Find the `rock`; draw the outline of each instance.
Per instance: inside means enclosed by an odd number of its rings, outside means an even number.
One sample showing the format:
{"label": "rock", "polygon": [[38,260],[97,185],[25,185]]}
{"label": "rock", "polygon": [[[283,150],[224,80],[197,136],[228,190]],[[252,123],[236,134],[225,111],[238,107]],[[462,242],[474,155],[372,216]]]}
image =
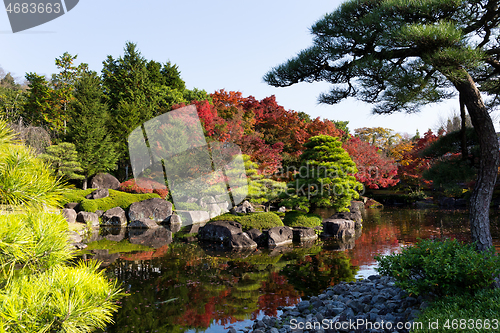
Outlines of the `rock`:
{"label": "rock", "polygon": [[101,189],[111,189],[116,190],[120,187],[120,183],[117,178],[107,173],[99,173],[93,177],[90,183],[90,188]]}
{"label": "rock", "polygon": [[78,243],[82,242],[82,236],[76,232],[74,231],[68,231],[68,237],[69,243]]}
{"label": "rock", "polygon": [[135,244],[139,244],[155,248],[159,248],[166,245],[170,244],[172,241],[172,232],[163,227],[149,229],[141,235],[130,237],[129,242]]}
{"label": "rock", "polygon": [[323,222],[324,232],[327,234],[339,239],[355,236],[355,222],[351,220],[337,219],[325,219]]}
{"label": "rock", "polygon": [[280,208],[279,206],[278,212],[284,213],[285,211],[286,213],[286,207],[285,206],[281,206]]}
{"label": "rock", "polygon": [[210,220],[210,217],[209,212],[205,211],[194,211],[176,210],[176,212],[180,217],[184,226],[196,223],[201,223],[206,222]]}
{"label": "rock", "polygon": [[104,239],[115,242],[119,242],[125,239],[126,229],[127,228],[117,227],[103,227],[101,231],[105,234]]}
{"label": "rock", "polygon": [[253,240],[255,241],[264,234],[258,229],[253,228],[248,231],[247,232],[248,236]]}
{"label": "rock", "polygon": [[349,208],[348,206],[349,212],[340,212],[333,215],[328,219],[339,219],[350,220],[355,221],[355,228],[358,229],[362,228],[362,217],[358,202],[351,202],[351,204]]}
{"label": "rock", "polygon": [[383,208],[383,205],[380,203],[372,199],[368,199],[365,203],[365,208]]}
{"label": "rock", "polygon": [[293,239],[298,242],[304,242],[314,240],[318,238],[318,236],[313,228],[303,227],[294,227],[292,231],[293,231]]}
{"label": "rock", "polygon": [[77,202],[72,202],[70,203],[66,203],[64,206],[64,208],[71,209],[73,209],[78,212],[79,211],[78,206],[81,204]]}
{"label": "rock", "polygon": [[236,207],[235,208],[235,212],[238,213],[242,213],[246,214],[247,213],[251,213],[255,212],[255,210],[253,206],[246,200]]}
{"label": "rock", "polygon": [[87,246],[87,244],[80,242],[76,243],[73,243],[70,245],[74,246],[75,249],[80,250],[85,249]]}
{"label": "rock", "polygon": [[198,234],[198,238],[201,240],[215,242],[227,242],[233,234],[238,234],[243,232],[241,224],[233,221],[216,221],[207,223],[204,227],[200,228]]}
{"label": "rock", "polygon": [[200,206],[207,209],[207,210],[209,214],[209,218],[213,218],[227,212],[227,210],[223,211],[219,205],[214,197],[205,197],[200,200]]}
{"label": "rock", "polygon": [[284,227],[274,227],[268,230],[267,235],[268,233],[268,245],[270,248],[289,244],[293,242],[293,234],[292,229],[286,226],[282,226]]}
{"label": "rock", "polygon": [[62,213],[65,218],[68,222],[69,223],[74,223],[76,222],[77,214],[75,210],[74,209],[64,208],[62,211]]}
{"label": "rock", "polygon": [[96,210],[95,213],[99,216],[97,217],[102,217],[102,216],[104,213],[104,211],[102,210]]}
{"label": "rock", "polygon": [[139,228],[150,229],[159,227],[159,225],[154,221],[150,219],[146,218],[140,218],[142,219],[135,220],[130,222],[128,225],[129,228]]}
{"label": "rock", "polygon": [[111,226],[126,226],[127,224],[127,220],[125,212],[121,207],[115,207],[108,210],[104,213],[103,214],[101,218],[102,220],[102,225]]}
{"label": "rock", "polygon": [[87,199],[99,199],[104,198],[109,196],[109,190],[106,188],[100,188],[96,190],[84,197]]}
{"label": "rock", "polygon": [[247,233],[243,232],[240,233],[231,235],[228,241],[228,246],[233,249],[250,249],[255,248],[257,247],[257,243],[251,239]]}
{"label": "rock", "polygon": [[180,216],[176,214],[173,214],[169,217],[168,222],[168,223],[173,224],[182,224],[182,222]]}
{"label": "rock", "polygon": [[84,212],[82,211],[77,214],[76,221],[79,222],[83,223],[90,224],[91,227],[98,227],[99,225],[99,219],[97,214],[96,213],[88,212]]}
{"label": "rock", "polygon": [[130,205],[128,213],[129,218],[130,222],[144,218],[148,218],[153,220],[157,222],[167,222],[167,218],[172,214],[172,203],[160,198],[153,198],[134,203]]}

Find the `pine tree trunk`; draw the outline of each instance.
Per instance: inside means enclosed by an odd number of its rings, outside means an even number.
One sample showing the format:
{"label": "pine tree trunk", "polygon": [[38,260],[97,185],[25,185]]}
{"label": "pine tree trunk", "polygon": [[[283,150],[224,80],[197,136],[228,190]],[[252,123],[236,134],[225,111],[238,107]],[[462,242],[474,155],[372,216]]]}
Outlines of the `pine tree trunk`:
{"label": "pine tree trunk", "polygon": [[466,115],[465,104],[463,100],[462,94],[461,93],[459,98],[460,102],[460,106],[461,124],[461,134],[460,132],[461,141],[462,159],[467,161],[468,157],[467,137],[466,135]]}
{"label": "pine tree trunk", "polygon": [[476,242],[478,249],[482,251],[492,247],[492,239],[490,231],[489,210],[493,192],[496,181],[500,157],[499,152],[499,147],[495,130],[491,119],[479,91],[471,77],[464,70],[461,77],[453,82],[459,92],[471,118],[472,124],[479,139],[480,153],[480,163],[477,181],[471,196],[470,203],[470,222],[472,237],[472,241]]}
{"label": "pine tree trunk", "polygon": [[87,189],[88,183],[88,179],[86,176],[83,181],[82,189],[85,190]]}

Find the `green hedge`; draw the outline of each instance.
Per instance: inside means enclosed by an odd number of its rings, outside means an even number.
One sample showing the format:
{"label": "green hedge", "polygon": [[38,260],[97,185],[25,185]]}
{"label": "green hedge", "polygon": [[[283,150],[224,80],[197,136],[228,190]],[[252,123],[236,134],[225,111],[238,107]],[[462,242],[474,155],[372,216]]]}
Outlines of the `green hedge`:
{"label": "green hedge", "polygon": [[64,194],[63,204],[70,202],[80,202],[82,210],[90,212],[96,212],[97,210],[101,210],[105,211],[115,207],[120,207],[126,210],[132,203],[154,198],[161,198],[157,193],[135,194],[113,190],[109,190],[109,197],[98,199],[85,199],[85,196],[94,191],[94,189],[89,190],[71,190]]}
{"label": "green hedge", "polygon": [[228,213],[215,217],[210,221],[218,221],[222,220],[231,221],[235,221],[241,223],[243,231],[246,231],[254,228],[261,230],[284,225],[280,218],[275,214],[271,212],[267,212],[263,213],[252,213],[240,215],[235,215]]}
{"label": "green hedge", "polygon": [[313,214],[307,214],[303,212],[294,211],[290,211],[285,214],[283,221],[284,225],[291,227],[309,227],[311,228],[322,225],[322,219],[319,215]]}

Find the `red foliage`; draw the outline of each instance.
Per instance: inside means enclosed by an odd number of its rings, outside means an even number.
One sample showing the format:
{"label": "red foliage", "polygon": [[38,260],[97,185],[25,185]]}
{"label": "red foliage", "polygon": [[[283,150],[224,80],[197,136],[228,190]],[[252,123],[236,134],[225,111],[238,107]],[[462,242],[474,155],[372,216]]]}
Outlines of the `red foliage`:
{"label": "red foliage", "polygon": [[141,194],[148,193],[157,193],[161,198],[165,199],[169,192],[165,185],[150,179],[144,178],[138,178],[137,180],[134,178],[121,183],[119,189],[119,190],[124,192]]}
{"label": "red foliage", "polygon": [[344,143],[343,147],[348,152],[352,159],[356,164],[358,171],[355,175],[356,179],[369,188],[376,189],[381,187],[383,188],[397,184],[399,179],[395,178],[397,175],[397,166],[393,160],[383,156],[377,151],[380,149],[367,142],[363,141],[357,137],[352,137]]}
{"label": "red foliage", "polygon": [[443,131],[441,131],[436,135],[429,129],[424,135],[424,137],[419,139],[418,140],[410,151],[404,153],[402,159],[404,162],[399,165],[398,176],[409,185],[419,186],[432,184],[432,181],[425,180],[422,175],[424,171],[429,169],[433,162],[433,158],[420,156],[421,152],[425,149],[432,143],[438,140],[439,137],[443,135]]}
{"label": "red foliage", "polygon": [[272,174],[277,172],[281,166],[281,162],[282,158],[280,154],[283,150],[283,143],[281,142],[276,143],[273,145],[266,144],[265,141],[255,135],[248,135],[242,138],[241,147],[243,153],[251,156],[253,161],[257,162],[259,166],[259,171],[264,174]]}

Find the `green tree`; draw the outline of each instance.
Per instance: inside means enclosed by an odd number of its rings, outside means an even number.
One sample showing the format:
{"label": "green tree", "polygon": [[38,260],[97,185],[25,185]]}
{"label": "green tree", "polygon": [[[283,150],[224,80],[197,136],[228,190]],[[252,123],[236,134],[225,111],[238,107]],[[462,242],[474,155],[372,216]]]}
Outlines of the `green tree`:
{"label": "green tree", "polygon": [[304,145],[305,150],[300,157],[301,165],[298,172],[295,176],[295,180],[289,183],[286,194],[290,197],[284,201],[284,205],[293,207],[297,206],[302,209],[312,207],[331,207],[335,209],[339,212],[348,210],[351,200],[359,198],[358,191],[362,191],[363,185],[357,181],[354,175],[358,171],[355,164],[352,160],[349,155],[342,147],[342,143],[338,138],[325,135],[311,137]]}
{"label": "green tree", "polygon": [[104,95],[100,79],[96,72],[87,72],[75,82],[74,100],[70,105],[70,111],[72,119],[68,126],[68,131],[67,140],[75,145],[76,150],[78,153],[78,159],[83,170],[84,177],[83,184],[83,188],[87,189],[87,179],[92,176],[100,172],[106,172],[115,168],[118,157],[115,148],[116,146],[108,129],[109,117],[107,107],[104,101]]}
{"label": "green tree", "polygon": [[85,178],[82,174],[83,170],[78,161],[77,152],[74,144],[66,142],[61,142],[61,143],[47,147],[44,154],[39,155],[40,158],[50,164],[55,171],[56,176],[68,180],[81,180]]}
{"label": "green tree", "polygon": [[28,122],[35,126],[42,126],[47,127],[53,131],[61,125],[58,118],[53,113],[54,109],[53,96],[53,89],[50,88],[49,83],[45,77],[31,72],[25,75],[25,77],[28,82],[29,92],[26,103],[24,117]]}
{"label": "green tree", "polygon": [[270,71],[265,77],[265,81],[274,86],[288,86],[299,82],[326,81],[334,85],[330,93],[320,95],[320,102],[334,104],[348,97],[355,97],[363,101],[375,104],[374,112],[385,114],[402,111],[415,112],[423,105],[440,101],[450,97],[450,87],[455,87],[467,109],[480,141],[481,159],[477,182],[471,197],[470,218],[472,237],[479,249],[484,250],[492,246],[489,222],[489,208],[496,179],[500,156],[495,130],[487,108],[477,87],[477,81],[485,80],[484,84],[496,82],[500,71],[500,50],[497,45],[499,16],[497,0],[429,0],[419,1],[397,0],[378,1],[366,0],[352,0],[344,3],[340,8],[321,19],[311,28],[315,37],[313,46],[301,52],[294,58]]}

